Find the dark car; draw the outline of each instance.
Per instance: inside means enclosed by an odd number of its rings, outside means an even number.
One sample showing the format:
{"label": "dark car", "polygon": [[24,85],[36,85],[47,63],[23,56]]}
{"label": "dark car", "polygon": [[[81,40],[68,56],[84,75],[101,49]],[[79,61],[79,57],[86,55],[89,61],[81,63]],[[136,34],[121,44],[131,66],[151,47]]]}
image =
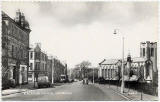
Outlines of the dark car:
{"label": "dark car", "polygon": [[102,77],[101,76],[98,80],[99,84],[105,84],[105,79]]}
{"label": "dark car", "polygon": [[38,88],[45,87],[51,87],[51,83],[49,81],[47,76],[40,76],[38,77],[38,81],[37,85],[38,83]]}

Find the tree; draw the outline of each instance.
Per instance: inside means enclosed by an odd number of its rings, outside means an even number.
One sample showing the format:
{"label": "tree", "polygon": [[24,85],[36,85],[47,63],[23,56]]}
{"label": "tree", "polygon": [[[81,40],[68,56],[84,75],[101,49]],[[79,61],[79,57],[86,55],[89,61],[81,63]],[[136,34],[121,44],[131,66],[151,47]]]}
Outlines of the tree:
{"label": "tree", "polygon": [[86,77],[87,69],[90,65],[91,67],[91,63],[88,61],[82,61],[81,63],[76,65],[76,67],[79,67],[82,73],[82,76],[83,78]]}

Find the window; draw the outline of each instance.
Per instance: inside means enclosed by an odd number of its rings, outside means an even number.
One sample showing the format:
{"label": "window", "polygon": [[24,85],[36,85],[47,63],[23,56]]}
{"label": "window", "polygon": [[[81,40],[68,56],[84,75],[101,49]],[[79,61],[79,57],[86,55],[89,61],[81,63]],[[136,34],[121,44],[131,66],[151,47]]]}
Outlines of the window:
{"label": "window", "polygon": [[42,67],[43,65],[42,70],[44,70],[44,63],[43,62]]}
{"label": "window", "polygon": [[151,57],[155,56],[154,55],[154,48],[151,48]]}
{"label": "window", "polygon": [[33,52],[30,52],[30,59],[33,59]]}
{"label": "window", "polygon": [[30,70],[33,70],[33,63],[30,63]]}
{"label": "window", "polygon": [[16,53],[17,55],[17,47],[14,48],[15,51],[14,56],[18,57],[17,56]]}
{"label": "window", "polygon": [[28,77],[31,78],[32,78],[32,74],[28,74]]}
{"label": "window", "polygon": [[2,48],[5,48],[6,47],[6,43],[4,42],[2,42]]}
{"label": "window", "polygon": [[14,46],[12,44],[12,58],[14,55]]}
{"label": "window", "polygon": [[143,48],[143,56],[145,56],[145,48]]}
{"label": "window", "polygon": [[40,52],[35,52],[35,58],[36,60],[40,60],[41,54],[40,56]]}
{"label": "window", "polygon": [[21,57],[23,60],[23,50],[21,48]]}

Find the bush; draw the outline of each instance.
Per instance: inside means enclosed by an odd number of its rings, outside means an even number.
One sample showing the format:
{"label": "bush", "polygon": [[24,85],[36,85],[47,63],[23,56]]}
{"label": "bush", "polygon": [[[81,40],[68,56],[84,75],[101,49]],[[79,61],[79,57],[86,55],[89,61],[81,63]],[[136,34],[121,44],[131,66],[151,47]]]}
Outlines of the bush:
{"label": "bush", "polygon": [[7,89],[10,87],[9,84],[9,80],[3,80],[2,83],[2,90]]}
{"label": "bush", "polygon": [[9,82],[10,87],[14,87],[13,88],[16,86],[15,83],[15,79],[10,79]]}
{"label": "bush", "polygon": [[3,81],[2,85],[2,89],[9,89],[11,87],[15,88],[13,87],[17,86],[15,84],[15,79],[10,79],[8,80],[3,80],[2,83]]}

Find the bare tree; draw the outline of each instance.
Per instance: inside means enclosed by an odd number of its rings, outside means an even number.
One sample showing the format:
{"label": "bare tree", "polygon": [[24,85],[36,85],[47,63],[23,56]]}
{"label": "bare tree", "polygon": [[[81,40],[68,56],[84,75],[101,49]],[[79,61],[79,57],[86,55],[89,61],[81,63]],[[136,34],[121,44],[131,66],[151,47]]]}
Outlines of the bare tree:
{"label": "bare tree", "polygon": [[82,78],[86,77],[87,69],[90,65],[91,67],[91,63],[88,61],[82,61],[81,63],[76,65],[76,67],[79,67],[82,73]]}

